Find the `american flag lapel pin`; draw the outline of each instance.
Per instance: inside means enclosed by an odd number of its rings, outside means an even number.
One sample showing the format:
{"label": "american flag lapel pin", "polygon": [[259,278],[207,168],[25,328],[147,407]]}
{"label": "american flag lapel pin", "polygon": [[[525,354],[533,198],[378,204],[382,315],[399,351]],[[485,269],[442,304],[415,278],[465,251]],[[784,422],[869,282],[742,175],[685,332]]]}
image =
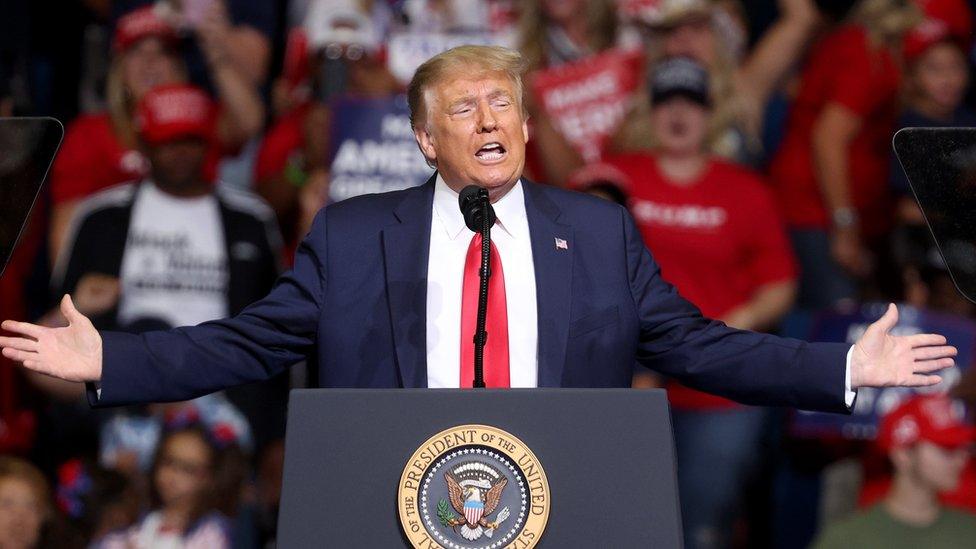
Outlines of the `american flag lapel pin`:
{"label": "american flag lapel pin", "polygon": [[568,244],[566,240],[557,237],[556,239],[555,237],[555,248],[557,249],[568,250]]}

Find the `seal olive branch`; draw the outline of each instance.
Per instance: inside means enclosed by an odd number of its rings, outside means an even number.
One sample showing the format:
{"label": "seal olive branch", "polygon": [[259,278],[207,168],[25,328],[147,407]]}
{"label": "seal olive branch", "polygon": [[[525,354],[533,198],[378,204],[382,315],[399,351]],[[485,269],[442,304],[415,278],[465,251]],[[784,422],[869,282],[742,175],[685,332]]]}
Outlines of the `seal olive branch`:
{"label": "seal olive branch", "polygon": [[451,511],[449,502],[445,499],[440,499],[437,506],[437,516],[441,524],[446,527],[451,527],[452,529],[456,529],[456,527],[465,523],[465,521]]}

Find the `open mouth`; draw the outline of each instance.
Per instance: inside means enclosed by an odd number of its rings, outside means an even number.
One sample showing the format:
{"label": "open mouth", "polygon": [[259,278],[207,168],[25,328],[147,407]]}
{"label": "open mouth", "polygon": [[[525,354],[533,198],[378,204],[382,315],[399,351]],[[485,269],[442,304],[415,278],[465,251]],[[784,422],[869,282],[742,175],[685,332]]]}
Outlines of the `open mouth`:
{"label": "open mouth", "polygon": [[668,129],[671,134],[676,137],[682,137],[687,134],[689,129],[687,124],[683,121],[677,120],[679,121],[673,121],[669,124]]}
{"label": "open mouth", "polygon": [[506,150],[499,142],[490,142],[479,148],[475,155],[481,162],[491,162],[501,160],[506,155]]}

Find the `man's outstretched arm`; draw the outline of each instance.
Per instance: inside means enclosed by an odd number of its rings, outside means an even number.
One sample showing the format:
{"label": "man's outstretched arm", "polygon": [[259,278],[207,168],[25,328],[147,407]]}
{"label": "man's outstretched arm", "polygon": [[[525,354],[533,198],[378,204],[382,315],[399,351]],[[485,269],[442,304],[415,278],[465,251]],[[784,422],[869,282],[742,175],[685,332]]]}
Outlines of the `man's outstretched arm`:
{"label": "man's outstretched arm", "polygon": [[746,403],[840,412],[849,410],[850,402],[846,390],[869,386],[926,386],[938,383],[941,379],[936,372],[953,365],[957,349],[948,345],[944,336],[933,334],[894,336],[889,333],[898,321],[897,309],[892,304],[883,317],[871,325],[854,345],[835,343],[811,343],[729,328],[720,322],[702,317],[698,309],[684,299],[661,276],[660,269],[644,245],[630,216],[622,212],[628,251],[628,263],[631,288],[641,322],[638,361],[695,388]]}
{"label": "man's outstretched arm", "polygon": [[69,324],[62,328],[48,328],[24,322],[4,321],[0,327],[16,336],[0,338],[3,355],[35,371],[71,381],[97,382],[100,388],[97,396],[90,390],[90,400],[103,406],[142,402],[184,400],[225,388],[266,378],[305,358],[314,342],[320,311],[320,301],[325,281],[322,266],[325,257],[326,227],[324,216],[321,212],[296,253],[294,268],[278,279],[269,295],[248,307],[233,318],[208,322],[197,326],[136,334],[98,332],[87,318],[76,310],[69,296],[62,298],[61,309]]}

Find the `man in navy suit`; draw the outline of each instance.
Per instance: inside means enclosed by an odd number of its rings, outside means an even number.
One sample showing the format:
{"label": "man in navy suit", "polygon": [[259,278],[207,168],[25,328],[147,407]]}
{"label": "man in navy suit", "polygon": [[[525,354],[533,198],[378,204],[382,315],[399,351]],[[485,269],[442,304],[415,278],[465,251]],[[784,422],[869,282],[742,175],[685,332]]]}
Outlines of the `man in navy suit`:
{"label": "man in navy suit", "polygon": [[329,387],[468,387],[471,331],[471,276],[478,237],[465,226],[457,206],[458,190],[473,184],[486,188],[499,219],[493,230],[494,257],[486,373],[491,387],[627,387],[635,361],[697,388],[744,402],[846,412],[859,386],[930,385],[940,380],[933,372],[951,365],[955,351],[940,335],[893,336],[888,333],[898,319],[894,306],[851,347],[841,344],[815,344],[736,330],[705,318],[664,280],[627,211],[608,202],[522,180],[527,133],[518,53],[502,48],[465,46],[434,57],[418,69],[409,89],[412,122],[420,151],[438,172],[425,186],[353,199],[323,209],[296,254],[294,269],[280,278],[271,293],[233,318],[142,335],[97,332],[65,295],[61,307],[70,325],[53,329],[8,320],[2,326],[16,337],[0,337],[3,354],[33,370],[90,384],[90,400],[99,405],[186,399],[237,384],[264,379],[303,359],[317,360],[321,385]]}

